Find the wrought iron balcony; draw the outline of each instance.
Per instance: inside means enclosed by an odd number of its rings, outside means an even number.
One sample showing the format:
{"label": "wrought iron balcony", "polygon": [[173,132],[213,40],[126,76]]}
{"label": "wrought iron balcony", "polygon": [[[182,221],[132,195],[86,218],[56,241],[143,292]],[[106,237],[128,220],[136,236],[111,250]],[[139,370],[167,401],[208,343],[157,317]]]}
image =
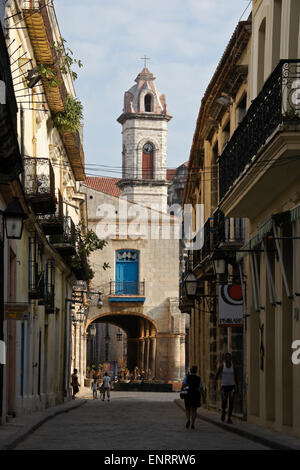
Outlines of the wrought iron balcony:
{"label": "wrought iron balcony", "polygon": [[239,177],[251,165],[255,164],[255,157],[260,149],[275,130],[282,122],[292,120],[300,118],[299,96],[300,66],[300,60],[281,60],[268,79],[257,97],[252,103],[243,119],[228,142],[224,150],[219,159],[219,174],[220,200],[224,197],[226,193]]}
{"label": "wrought iron balcony", "polygon": [[44,298],[45,290],[44,273],[39,271],[38,263],[34,261],[30,261],[28,267],[28,287],[29,299],[42,299]]}
{"label": "wrought iron balcony", "polygon": [[56,207],[55,189],[54,172],[50,160],[47,158],[33,158],[29,157],[24,159],[24,190],[27,198],[30,202],[36,214],[50,214],[55,213]]}
{"label": "wrought iron balcony", "polygon": [[38,220],[45,235],[49,235],[62,234],[64,229],[63,218],[63,200],[61,194],[59,190],[57,190],[56,203],[56,209],[54,213],[50,214],[43,215],[39,215]]}
{"label": "wrought iron balcony", "polygon": [[222,248],[237,248],[243,245],[245,237],[244,230],[244,218],[233,218],[225,217],[223,212],[219,209],[214,213],[213,222],[213,249]]}
{"label": "wrought iron balcony", "polygon": [[145,294],[145,283],[144,281],[140,282],[134,281],[123,281],[119,282],[115,281],[110,281],[110,295],[117,296],[131,296],[135,295],[140,296],[144,296]]}
{"label": "wrought iron balcony", "polygon": [[202,248],[198,250],[194,250],[193,253],[193,267],[194,269],[205,260],[210,253],[212,248],[212,233],[213,227],[212,220],[210,217],[205,223],[202,229],[199,230],[203,230],[203,238],[204,236],[203,244]]}
{"label": "wrought iron balcony", "polygon": [[63,233],[58,235],[51,235],[49,241],[58,252],[63,256],[67,257],[76,254],[76,235],[74,222],[70,216],[68,216],[63,218]]}

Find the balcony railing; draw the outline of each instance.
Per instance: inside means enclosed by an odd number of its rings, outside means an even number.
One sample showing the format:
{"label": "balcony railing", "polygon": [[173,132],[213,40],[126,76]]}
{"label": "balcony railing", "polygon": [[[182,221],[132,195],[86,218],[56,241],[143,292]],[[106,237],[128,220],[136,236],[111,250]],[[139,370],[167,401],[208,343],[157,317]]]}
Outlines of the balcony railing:
{"label": "balcony railing", "polygon": [[210,253],[212,246],[212,231],[213,227],[212,220],[210,217],[205,223],[203,229],[203,238],[204,236],[203,244],[202,248],[198,250],[193,250],[193,268],[197,268],[195,267],[200,264]]}
{"label": "balcony railing", "polygon": [[247,113],[235,131],[225,148],[219,159],[219,174],[220,198],[223,198],[226,193],[240,175],[246,170],[248,165],[252,164],[253,160],[257,153],[278,126],[285,120],[289,120],[300,117],[300,109],[298,97],[299,93],[300,73],[300,60],[281,60],[268,79],[265,83],[261,91],[249,108]]}
{"label": "balcony railing", "polygon": [[50,214],[43,215],[39,215],[38,220],[42,228],[45,235],[49,235],[62,234],[64,229],[63,210],[63,200],[61,194],[59,190],[57,190],[56,195],[56,209],[54,213]]}
{"label": "balcony railing", "polygon": [[218,210],[214,213],[213,224],[213,248],[216,249],[220,247],[229,247],[232,245],[241,244],[241,246],[244,242],[245,235],[244,234],[244,218],[233,218],[225,217],[223,211]]}
{"label": "balcony railing", "polygon": [[140,282],[134,281],[120,281],[122,282],[114,281],[110,281],[110,295],[121,296],[133,295],[144,296],[145,294],[145,283],[144,281]]}
{"label": "balcony railing", "polygon": [[46,158],[24,158],[24,190],[28,200],[29,200],[36,214],[50,214],[55,212],[56,206],[55,189],[54,172],[50,160]]}
{"label": "balcony railing", "polygon": [[64,256],[71,256],[76,254],[76,235],[74,222],[70,216],[68,216],[63,218],[63,233],[58,235],[51,235],[49,241],[60,254]]}

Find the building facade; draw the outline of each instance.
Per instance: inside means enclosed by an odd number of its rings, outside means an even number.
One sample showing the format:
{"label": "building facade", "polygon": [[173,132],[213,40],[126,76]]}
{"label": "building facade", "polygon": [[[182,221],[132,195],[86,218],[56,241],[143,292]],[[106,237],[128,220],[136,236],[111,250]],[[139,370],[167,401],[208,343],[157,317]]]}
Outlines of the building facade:
{"label": "building facade", "polygon": [[[298,59],[299,55],[300,3],[293,0],[253,0],[252,13],[247,22],[239,23],[202,101],[190,156],[188,180],[185,192],[185,201],[204,201],[205,220],[203,249],[187,254],[188,273],[192,269],[199,281],[197,300],[191,301],[183,290],[181,308],[191,312],[191,356],[204,372],[204,382],[209,381],[204,368],[210,369],[212,381],[216,372],[214,355],[229,350],[242,365],[243,403],[242,412],[246,420],[289,434],[299,436],[299,422],[300,416],[298,395],[300,375],[300,368],[292,358],[294,341],[299,339],[299,222],[299,111],[298,102],[299,74]],[[207,320],[206,330],[204,315],[198,317],[195,302],[202,303],[201,295],[210,295],[208,289],[215,290],[215,278],[208,278],[208,285],[201,283],[201,276],[209,276],[212,267],[205,268],[205,252],[208,259],[220,258],[220,248],[228,269],[219,278],[217,284],[233,280],[240,283],[243,301],[243,322],[242,333],[235,328],[227,328],[224,335],[218,328],[215,339],[214,325]],[[226,233],[234,235],[231,244],[231,254],[223,253],[226,246]],[[235,79],[241,73],[240,81]],[[211,311],[218,312],[218,306]],[[206,331],[206,338],[201,335]]]}
{"label": "building facade", "polygon": [[300,383],[300,367],[292,362],[292,342],[300,338],[299,305],[299,249],[297,239],[299,235],[299,178],[300,174],[299,153],[299,114],[297,97],[299,92],[299,59],[300,3],[292,0],[264,0],[253,2],[251,65],[251,79],[249,85],[250,104],[244,119],[233,135],[220,159],[220,206],[227,216],[247,217],[249,221],[249,235],[248,242],[237,255],[237,261],[245,263],[247,279],[247,313],[248,317],[247,340],[247,414],[249,420],[291,434],[300,436],[300,412],[298,394]]}
{"label": "building facade", "polygon": [[[6,359],[4,369],[2,422],[18,414],[25,414],[61,403],[70,397],[70,360],[72,348],[72,291],[78,275],[71,262],[76,254],[76,229],[81,221],[86,226],[86,211],[85,196],[77,190],[78,182],[84,179],[84,156],[80,133],[56,125],[55,116],[59,113],[65,113],[68,99],[74,99],[75,93],[71,73],[61,69],[59,57],[59,45],[62,41],[53,5],[44,1],[15,1],[6,2],[4,32],[9,55],[13,86],[18,112],[15,123],[21,162],[21,166],[12,185],[3,180],[2,193],[6,205],[13,196],[18,196],[27,215],[21,240],[5,242],[4,263],[7,267],[4,276],[4,336]],[[53,81],[49,83],[50,68]],[[13,97],[9,105],[13,106]]]}
{"label": "building facade", "polygon": [[[193,208],[193,233],[195,240],[191,240],[190,247],[184,251],[181,288],[181,311],[190,314],[189,343],[189,365],[197,365],[207,393],[207,407],[212,408],[220,408],[221,393],[219,387],[216,391],[214,384],[216,372],[223,360],[225,352],[231,352],[239,373],[240,390],[235,402],[235,413],[245,414],[244,391],[244,342],[243,319],[236,325],[232,322],[222,323],[219,299],[220,288],[231,289],[241,288],[241,283],[238,266],[235,260],[235,252],[243,245],[246,228],[246,224],[243,218],[226,217],[219,207],[219,182],[218,159],[234,130],[242,119],[249,101],[247,81],[251,46],[251,18],[238,24],[203,97],[195,129],[188,167],[188,174],[184,197],[184,204],[190,204]],[[197,282],[196,296],[188,299],[185,288],[185,279],[191,273]],[[225,260],[226,266],[222,274],[216,275],[213,268],[213,260],[220,256]],[[202,207],[204,225],[197,223],[197,211]]]}

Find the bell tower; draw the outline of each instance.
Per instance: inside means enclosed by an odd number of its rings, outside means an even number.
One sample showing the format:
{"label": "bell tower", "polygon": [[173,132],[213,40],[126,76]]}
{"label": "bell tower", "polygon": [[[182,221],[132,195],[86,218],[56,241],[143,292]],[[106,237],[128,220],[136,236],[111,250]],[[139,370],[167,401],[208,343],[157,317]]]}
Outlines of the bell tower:
{"label": "bell tower", "polygon": [[122,126],[122,178],[118,183],[121,193],[121,197],[125,197],[130,201],[149,206],[153,203],[158,210],[166,211],[167,205],[167,191],[168,183],[166,179],[167,133],[167,123],[172,118],[168,113],[165,96],[158,91],[154,84],[155,77],[145,65],[135,80],[136,84],[125,93],[123,112],[117,120]]}

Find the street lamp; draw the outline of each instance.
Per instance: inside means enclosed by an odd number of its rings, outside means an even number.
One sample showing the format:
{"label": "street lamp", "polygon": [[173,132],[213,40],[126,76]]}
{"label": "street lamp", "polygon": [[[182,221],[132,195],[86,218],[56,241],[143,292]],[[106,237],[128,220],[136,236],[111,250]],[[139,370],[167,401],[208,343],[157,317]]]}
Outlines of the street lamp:
{"label": "street lamp", "polygon": [[1,211],[3,218],[3,225],[5,225],[6,233],[6,237],[9,239],[21,239],[22,236],[24,220],[28,218],[27,214],[23,210],[18,197],[14,197],[12,201],[8,205],[5,211]]}
{"label": "street lamp", "polygon": [[196,296],[197,286],[197,279],[194,273],[193,272],[189,272],[186,276],[184,280],[185,291],[188,298],[189,297],[194,297]]}
{"label": "street lamp", "polygon": [[95,336],[96,334],[96,324],[95,326],[94,324],[90,326],[89,331],[91,336]]}
{"label": "street lamp", "polygon": [[102,296],[101,298],[102,292],[99,292],[99,295],[97,303],[97,307],[100,309],[101,309],[103,305]]}
{"label": "street lamp", "polygon": [[215,276],[216,275],[220,275],[225,274],[226,268],[226,260],[224,255],[222,252],[218,252],[214,254],[212,258],[212,262]]}

